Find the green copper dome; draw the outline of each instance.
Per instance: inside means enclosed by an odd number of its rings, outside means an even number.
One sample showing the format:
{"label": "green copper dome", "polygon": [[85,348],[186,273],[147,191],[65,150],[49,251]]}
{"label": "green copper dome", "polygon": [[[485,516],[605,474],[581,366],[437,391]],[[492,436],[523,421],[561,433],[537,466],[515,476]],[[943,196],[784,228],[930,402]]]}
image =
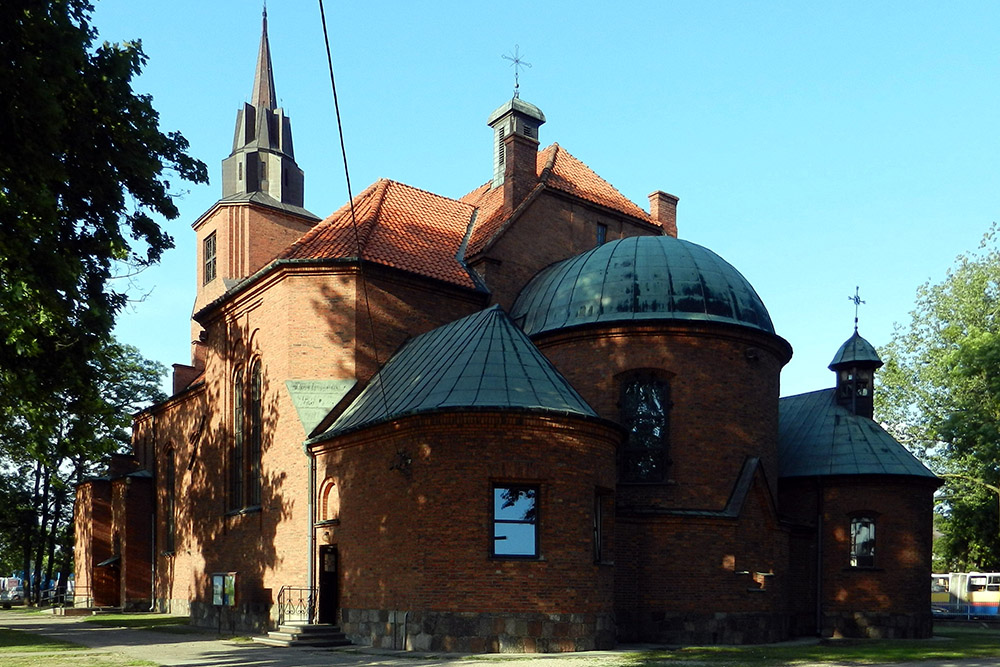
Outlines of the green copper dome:
{"label": "green copper dome", "polygon": [[646,236],[621,239],[543,269],[522,291],[512,309],[511,316],[528,335],[580,325],[626,321],[681,320],[735,324],[774,334],[773,324],[761,300],[750,284],[735,268],[713,252],[699,245],[667,236]]}
{"label": "green copper dome", "polygon": [[829,365],[831,370],[849,366],[870,366],[876,369],[884,365],[874,347],[855,330],[854,334],[840,347]]}

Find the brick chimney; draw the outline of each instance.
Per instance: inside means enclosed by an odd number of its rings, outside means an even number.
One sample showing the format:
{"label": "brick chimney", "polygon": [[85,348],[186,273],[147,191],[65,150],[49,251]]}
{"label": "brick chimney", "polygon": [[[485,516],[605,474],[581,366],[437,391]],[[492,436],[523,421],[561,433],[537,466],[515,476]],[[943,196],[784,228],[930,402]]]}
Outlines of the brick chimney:
{"label": "brick chimney", "polygon": [[650,215],[653,222],[661,225],[665,235],[671,236],[675,238],[678,236],[676,218],[676,211],[679,198],[668,193],[659,190],[652,193],[648,196],[650,204]]}
{"label": "brick chimney", "polygon": [[539,108],[516,97],[494,111],[488,119],[488,125],[494,130],[493,171],[492,187],[504,187],[504,206],[510,211],[521,203],[537,182],[538,129],[545,121],[544,115]]}

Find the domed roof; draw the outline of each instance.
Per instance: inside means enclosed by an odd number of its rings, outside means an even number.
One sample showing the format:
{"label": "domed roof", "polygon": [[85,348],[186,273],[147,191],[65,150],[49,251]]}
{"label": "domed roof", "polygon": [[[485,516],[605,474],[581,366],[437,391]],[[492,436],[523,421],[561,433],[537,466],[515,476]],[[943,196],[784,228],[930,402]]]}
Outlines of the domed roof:
{"label": "domed roof", "polygon": [[713,252],[699,245],[668,236],[628,237],[604,244],[592,250],[542,269],[521,292],[511,312],[512,317],[528,335],[586,324],[642,320],[683,320],[716,322],[740,325],[774,334],[773,324],[761,300],[750,284],[735,268]]}
{"label": "domed roof", "polygon": [[855,330],[854,334],[840,347],[828,367],[833,371],[843,366],[854,366],[863,365],[872,366],[877,369],[883,365],[874,347]]}

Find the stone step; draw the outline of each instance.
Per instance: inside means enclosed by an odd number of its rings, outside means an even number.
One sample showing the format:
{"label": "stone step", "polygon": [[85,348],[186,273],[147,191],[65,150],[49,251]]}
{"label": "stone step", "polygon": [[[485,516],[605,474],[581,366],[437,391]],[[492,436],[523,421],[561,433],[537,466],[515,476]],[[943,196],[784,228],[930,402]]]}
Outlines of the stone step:
{"label": "stone step", "polygon": [[270,631],[266,637],[253,637],[254,642],[272,646],[288,647],[292,646],[307,647],[328,647],[347,646],[351,643],[337,625],[296,625],[281,625],[277,631]]}

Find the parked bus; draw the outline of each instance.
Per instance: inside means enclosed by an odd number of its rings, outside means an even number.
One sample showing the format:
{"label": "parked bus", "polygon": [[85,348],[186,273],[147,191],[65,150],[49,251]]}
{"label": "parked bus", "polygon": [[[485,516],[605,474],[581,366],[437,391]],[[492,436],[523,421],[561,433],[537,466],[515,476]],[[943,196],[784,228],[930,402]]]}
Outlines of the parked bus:
{"label": "parked bus", "polygon": [[937,616],[984,617],[997,616],[1000,608],[1000,573],[961,573],[931,574],[931,602],[932,612]]}

